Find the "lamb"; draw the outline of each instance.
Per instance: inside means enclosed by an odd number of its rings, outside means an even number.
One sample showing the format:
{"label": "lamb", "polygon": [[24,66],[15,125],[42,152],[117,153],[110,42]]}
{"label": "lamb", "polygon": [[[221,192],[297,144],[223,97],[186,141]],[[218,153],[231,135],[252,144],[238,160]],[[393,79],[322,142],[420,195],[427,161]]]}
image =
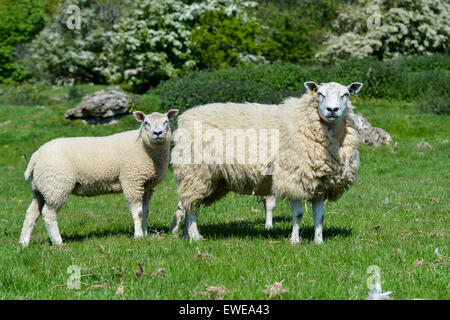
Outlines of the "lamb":
{"label": "lamb", "polygon": [[[245,194],[264,196],[272,194],[279,198],[291,200],[293,223],[291,241],[294,245],[300,241],[299,230],[303,212],[303,200],[312,201],[314,224],[314,241],[319,244],[323,242],[324,200],[337,201],[353,184],[357,176],[359,165],[358,138],[355,126],[353,108],[349,100],[350,93],[357,94],[363,85],[357,81],[347,86],[334,82],[317,85],[313,82],[305,82],[306,94],[299,98],[288,98],[279,105],[220,103],[198,106],[183,113],[178,120],[178,128],[174,133],[175,146],[172,151],[171,162],[181,204],[185,211],[184,235],[192,242],[203,239],[197,228],[197,213],[201,205],[210,205],[223,197],[230,191]],[[242,143],[234,144],[236,137]],[[270,146],[271,153],[266,153]],[[270,139],[267,137],[270,130]]]}
{"label": "lamb", "polygon": [[139,111],[134,112],[134,116],[141,124],[139,130],[133,130],[103,137],[90,137],[58,138],[50,141],[41,146],[32,156],[25,172],[25,180],[31,179],[32,201],[27,211],[20,237],[19,243],[24,247],[28,245],[37,219],[42,214],[52,243],[57,246],[63,243],[57,223],[57,214],[68,198],[70,194],[81,196],[94,196],[104,194],[123,192],[134,221],[134,235],[136,239],[147,235],[147,219],[150,199],[153,193],[153,188],[165,178],[167,172],[169,160],[171,132],[169,121],[175,118],[179,110],[173,109],[164,114],[155,112],[147,115]]}
{"label": "lamb", "polygon": [[[274,196],[270,195],[261,197],[259,201],[263,202],[265,210],[265,226],[266,230],[271,230],[273,227],[273,221],[272,216],[273,210],[275,206],[276,200]],[[185,211],[180,200],[177,205],[177,209],[173,217],[173,221],[172,222],[169,230],[172,234],[176,234],[178,231],[180,223],[184,219],[185,215]]]}

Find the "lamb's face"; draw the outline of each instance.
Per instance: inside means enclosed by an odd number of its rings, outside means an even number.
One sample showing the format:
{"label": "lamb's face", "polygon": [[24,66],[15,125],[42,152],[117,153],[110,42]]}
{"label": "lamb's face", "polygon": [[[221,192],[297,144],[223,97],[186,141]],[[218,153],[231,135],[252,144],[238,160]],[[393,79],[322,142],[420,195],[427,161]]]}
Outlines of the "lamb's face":
{"label": "lamb's face", "polygon": [[317,92],[318,97],[319,113],[321,119],[328,123],[334,123],[346,116],[347,108],[347,103],[350,93],[356,94],[361,88],[363,84],[356,82],[348,86],[344,86],[335,82],[326,83],[318,85],[313,82],[306,82],[305,85],[308,91],[312,93]]}
{"label": "lamb's face", "polygon": [[150,143],[155,144],[163,144],[169,141],[171,136],[171,131],[169,121],[175,118],[179,110],[173,109],[166,112],[168,113],[163,114],[156,112],[146,115],[142,112],[138,111],[134,112],[134,115],[137,121],[141,122],[143,127],[142,128],[146,133],[149,139]]}

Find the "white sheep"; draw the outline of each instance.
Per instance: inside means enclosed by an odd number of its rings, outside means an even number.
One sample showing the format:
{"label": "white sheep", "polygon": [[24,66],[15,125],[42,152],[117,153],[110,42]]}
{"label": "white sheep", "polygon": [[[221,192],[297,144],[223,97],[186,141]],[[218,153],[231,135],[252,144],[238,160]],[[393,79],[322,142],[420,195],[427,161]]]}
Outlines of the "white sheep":
{"label": "white sheep", "polygon": [[[191,241],[202,239],[197,227],[197,212],[201,205],[210,205],[224,196],[230,191],[263,196],[272,194],[279,198],[290,199],[292,208],[293,224],[291,240],[293,244],[300,242],[299,229],[303,211],[302,200],[312,201],[315,231],[314,242],[323,243],[322,229],[324,213],[324,200],[336,201],[355,181],[359,167],[358,140],[351,103],[347,100],[350,93],[356,94],[362,87],[361,83],[356,82],[346,86],[334,82],[318,85],[313,82],[306,82],[307,93],[299,98],[289,98],[279,105],[219,103],[195,107],[182,114],[178,120],[178,128],[174,133],[175,146],[172,152],[171,162],[182,207],[186,210],[185,219],[185,234]],[[266,153],[269,148],[278,147],[277,152]],[[264,137],[270,130],[270,139]],[[235,144],[235,139],[241,139],[241,143]]]}
{"label": "white sheep", "polygon": [[37,220],[42,213],[47,230],[53,244],[58,245],[62,244],[62,240],[57,223],[57,214],[66,201],[70,194],[82,196],[94,196],[103,194],[123,192],[134,221],[135,238],[144,237],[147,233],[147,221],[149,202],[155,186],[165,178],[168,168],[171,133],[169,122],[177,115],[178,111],[174,109],[162,114],[157,112],[147,115],[139,111],[134,112],[135,119],[141,123],[140,129],[120,133],[103,137],[88,137],[60,138],[49,141],[43,145],[32,155],[25,173],[25,180],[31,178],[31,187],[33,194],[33,199],[27,211],[19,242],[23,246],[28,246],[31,234]]}
{"label": "white sheep", "polygon": [[[270,194],[269,196],[265,196],[261,197],[259,201],[263,202],[265,211],[265,227],[267,231],[273,229],[273,220],[272,216],[273,212],[276,202],[276,198]],[[174,213],[173,220],[170,227],[169,231],[173,234],[177,233],[180,225],[185,216],[185,210],[183,209],[181,201],[178,201],[176,212]]]}

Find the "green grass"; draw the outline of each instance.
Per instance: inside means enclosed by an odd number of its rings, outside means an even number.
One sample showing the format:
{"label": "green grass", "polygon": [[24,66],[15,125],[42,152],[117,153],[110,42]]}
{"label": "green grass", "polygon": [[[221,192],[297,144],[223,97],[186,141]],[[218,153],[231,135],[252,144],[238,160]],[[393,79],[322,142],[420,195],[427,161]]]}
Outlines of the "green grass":
{"label": "green grass", "polygon": [[[370,100],[356,102],[358,112],[362,112],[371,123],[389,131],[397,145],[388,147],[360,147],[361,166],[359,179],[353,188],[337,203],[327,203],[324,230],[324,244],[314,245],[312,213],[309,205],[302,224],[302,243],[293,247],[288,240],[292,226],[289,202],[278,201],[274,214],[274,231],[264,230],[264,210],[254,197],[231,194],[211,207],[202,209],[199,215],[199,229],[207,241],[192,243],[167,233],[177,202],[176,191],[172,173],[157,187],[150,205],[149,223],[150,235],[142,240],[134,240],[132,219],[121,194],[93,198],[71,197],[60,212],[59,224],[65,245],[61,248],[51,247],[42,219],[38,221],[28,248],[20,249],[18,240],[25,213],[31,199],[29,182],[24,181],[23,174],[30,155],[44,142],[60,136],[106,135],[135,128],[137,124],[131,116],[124,117],[117,125],[93,126],[64,119],[64,112],[77,101],[53,105],[47,108],[28,106],[0,106],[0,124],[11,119],[9,124],[0,126],[0,299],[208,299],[204,293],[208,286],[221,286],[226,289],[225,299],[266,299],[265,286],[281,281],[288,291],[274,299],[364,299],[368,293],[367,282],[369,265],[380,266],[383,291],[392,291],[393,299],[449,299],[448,245],[449,241],[449,151],[450,117],[418,113],[418,103]],[[69,276],[66,269],[72,265],[81,267],[81,289],[67,289],[66,282]],[[432,144],[435,150],[416,149],[416,145],[423,139]],[[140,263],[145,273],[137,279],[134,275]],[[166,270],[161,277],[150,275],[160,268]],[[123,284],[123,294],[116,296],[116,289]]]}

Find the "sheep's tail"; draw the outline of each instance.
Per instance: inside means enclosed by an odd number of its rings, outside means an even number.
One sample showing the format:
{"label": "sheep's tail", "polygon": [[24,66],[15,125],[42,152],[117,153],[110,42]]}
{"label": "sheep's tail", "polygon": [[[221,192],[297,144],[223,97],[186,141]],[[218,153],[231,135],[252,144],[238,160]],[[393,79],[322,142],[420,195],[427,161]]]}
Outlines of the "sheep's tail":
{"label": "sheep's tail", "polygon": [[27,167],[24,173],[25,179],[26,180],[28,180],[32,174],[36,163],[37,157],[38,152],[34,152],[32,155]]}

